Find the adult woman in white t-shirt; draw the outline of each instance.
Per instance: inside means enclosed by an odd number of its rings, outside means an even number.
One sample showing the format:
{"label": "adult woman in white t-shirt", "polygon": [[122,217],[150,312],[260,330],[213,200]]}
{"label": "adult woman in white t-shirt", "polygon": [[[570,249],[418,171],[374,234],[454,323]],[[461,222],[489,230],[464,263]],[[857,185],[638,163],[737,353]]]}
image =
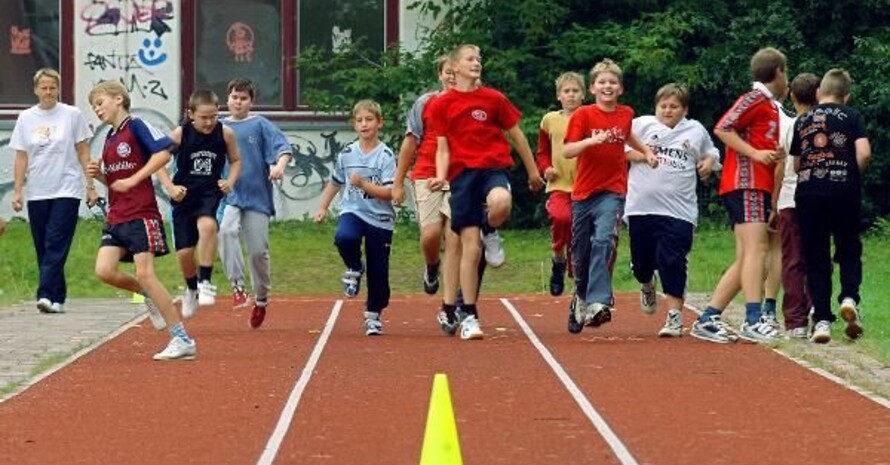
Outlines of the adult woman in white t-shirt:
{"label": "adult woman in white t-shirt", "polygon": [[78,108],[59,102],[60,75],[54,70],[45,67],[34,75],[34,91],[39,103],[19,114],[9,145],[15,152],[13,209],[18,212],[27,204],[29,221],[39,266],[39,285],[36,293],[38,310],[45,313],[63,313],[67,292],[64,267],[76,227],[80,202],[86,190],[87,201],[91,206],[98,198],[92,180],[84,175],[90,158],[89,143],[92,133]]}

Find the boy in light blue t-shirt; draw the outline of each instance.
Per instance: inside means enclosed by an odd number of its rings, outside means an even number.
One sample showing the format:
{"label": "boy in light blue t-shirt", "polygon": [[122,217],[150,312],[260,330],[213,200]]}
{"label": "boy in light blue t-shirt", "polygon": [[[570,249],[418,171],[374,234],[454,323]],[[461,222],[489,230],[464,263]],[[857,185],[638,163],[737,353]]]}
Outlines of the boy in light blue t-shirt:
{"label": "boy in light blue t-shirt", "polygon": [[[360,138],[346,147],[338,156],[330,181],[326,186],[322,195],[319,209],[313,218],[317,224],[325,218],[329,206],[335,195],[345,186],[341,196],[340,213],[334,241],[347,268],[342,277],[345,295],[352,298],[358,294],[362,275],[366,273],[368,277],[368,292],[364,323],[366,335],[379,335],[382,331],[381,312],[389,305],[390,289],[388,280],[390,247],[394,228],[395,211],[392,205],[392,186],[396,168],[396,159],[392,150],[379,140],[379,132],[383,124],[382,113],[380,105],[371,100],[362,100],[355,105],[353,111],[354,129]],[[362,264],[361,254],[362,238],[365,246],[366,266]]]}

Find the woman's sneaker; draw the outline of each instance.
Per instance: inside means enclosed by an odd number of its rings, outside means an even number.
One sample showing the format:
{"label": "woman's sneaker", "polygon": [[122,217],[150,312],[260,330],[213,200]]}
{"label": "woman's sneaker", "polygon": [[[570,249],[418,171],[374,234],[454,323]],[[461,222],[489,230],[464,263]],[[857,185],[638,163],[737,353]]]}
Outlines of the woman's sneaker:
{"label": "woman's sneaker", "polygon": [[341,281],[343,285],[344,294],[351,299],[359,295],[362,272],[348,269],[341,275]]}
{"label": "woman's sneaker", "polygon": [[365,311],[364,314],[365,319],[364,324],[365,334],[368,336],[374,336],[382,334],[383,330],[383,326],[380,320],[380,312],[373,312]]}
{"label": "woman's sneaker", "polygon": [[196,345],[194,341],[188,342],[179,337],[173,337],[168,344],[165,349],[153,356],[153,360],[160,361],[185,360],[194,360],[196,356]]}
{"label": "woman's sneaker", "polygon": [[711,342],[720,343],[729,343],[736,342],[738,338],[721,319],[720,315],[713,315],[703,322],[698,320],[691,326],[690,335],[699,339]]}
{"label": "woman's sneaker", "polygon": [[817,322],[814,327],[813,332],[810,338],[811,342],[819,344],[825,344],[831,341],[831,322],[824,320]]}
{"label": "woman's sneaker", "polygon": [[658,335],[660,337],[681,337],[683,333],[682,318],[681,312],[676,309],[669,309],[664,326],[659,330]]}
{"label": "woman's sneaker", "polygon": [[851,339],[855,340],[862,336],[864,331],[861,325],[859,310],[855,301],[851,298],[843,298],[840,309],[840,316],[846,323],[845,334]]}

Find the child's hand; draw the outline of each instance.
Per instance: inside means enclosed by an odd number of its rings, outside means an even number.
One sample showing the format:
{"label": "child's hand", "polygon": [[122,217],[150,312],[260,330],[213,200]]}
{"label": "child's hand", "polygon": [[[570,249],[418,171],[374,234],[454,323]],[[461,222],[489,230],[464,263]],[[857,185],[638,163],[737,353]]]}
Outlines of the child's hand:
{"label": "child's hand", "polygon": [[650,150],[645,152],[645,155],[644,153],[646,163],[648,164],[650,168],[654,169],[658,167],[659,163],[658,157]]}
{"label": "child's hand", "polygon": [[542,189],[546,185],[543,179],[536,171],[533,175],[529,175],[529,182],[528,180],[530,190],[536,192]]}
{"label": "child's hand", "polygon": [[179,185],[174,185],[169,188],[165,188],[168,195],[173,201],[180,202],[183,200],[187,193],[187,188],[183,186]]}
{"label": "child's hand", "polygon": [[548,167],[544,172],[544,179],[548,182],[550,182],[557,178],[558,178],[558,174],[556,170],[552,167]]}
{"label": "child's hand", "polygon": [[96,178],[100,176],[101,172],[100,162],[92,160],[87,164],[87,175],[92,178]]}
{"label": "child's hand", "polygon": [[321,223],[324,219],[325,218],[327,213],[327,209],[323,208],[319,208],[319,209],[315,214],[313,218],[314,223]]}
{"label": "child's hand", "polygon": [[364,185],[365,181],[358,173],[352,173],[349,178],[349,183],[361,189],[364,189]]}
{"label": "child's hand", "polygon": [[273,165],[270,169],[269,176],[269,180],[272,181],[283,179],[285,171],[285,167],[283,166],[279,167],[278,165]]}
{"label": "child's hand", "polygon": [[126,178],[118,180],[112,183],[110,189],[116,192],[125,193],[131,190],[137,184],[131,177]]}
{"label": "child's hand", "polygon": [[705,159],[698,162],[697,167],[697,172],[699,177],[702,181],[706,181],[711,175],[714,162],[714,158],[710,157],[706,157]]}
{"label": "child's hand", "polygon": [[23,208],[24,204],[23,203],[23,196],[21,192],[15,192],[13,196],[12,207],[15,212],[20,212]]}
{"label": "child's hand", "polygon": [[770,214],[767,225],[768,227],[768,232],[775,233],[779,231],[779,227],[778,222],[779,217],[776,210],[774,208]]}
{"label": "child's hand", "polygon": [[604,143],[608,140],[609,136],[609,132],[602,130],[592,130],[591,135],[588,139],[592,145],[598,145]]}
{"label": "child's hand", "polygon": [[86,202],[89,207],[95,206],[98,202],[99,196],[95,188],[91,188],[86,190]]}
{"label": "child's hand", "polygon": [[392,199],[392,203],[397,206],[401,206],[404,202],[405,198],[405,193],[404,188],[402,183],[395,182],[397,183],[393,183],[391,190]]}
{"label": "child's hand", "polygon": [[233,189],[232,183],[227,179],[220,179],[218,182],[218,186],[220,190],[221,191],[226,194],[228,194],[232,192],[232,187]]}
{"label": "child's hand", "polygon": [[430,191],[444,191],[448,190],[448,185],[446,180],[441,178],[430,178],[427,182],[427,186]]}

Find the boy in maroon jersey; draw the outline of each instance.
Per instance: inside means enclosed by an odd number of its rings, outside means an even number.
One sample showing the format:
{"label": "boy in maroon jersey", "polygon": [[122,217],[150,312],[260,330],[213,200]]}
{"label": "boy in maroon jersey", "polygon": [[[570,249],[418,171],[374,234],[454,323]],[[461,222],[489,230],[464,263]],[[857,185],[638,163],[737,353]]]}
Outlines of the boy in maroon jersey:
{"label": "boy in maroon jersey", "polygon": [[446,178],[451,192],[451,229],[460,236],[461,252],[459,271],[459,283],[464,298],[463,315],[456,315],[457,287],[445,286],[442,311],[450,322],[459,322],[461,339],[481,339],[483,335],[477,318],[476,303],[478,284],[478,266],[481,252],[479,231],[497,228],[507,220],[512,206],[512,199],[507,169],[514,164],[505,132],[510,135],[527,172],[531,189],[537,190],[543,187],[543,181],[538,171],[528,142],[518,125],[522,115],[503,94],[493,89],[479,85],[482,68],[482,61],[479,49],[473,45],[460,45],[451,54],[455,77],[455,89],[441,95],[431,103],[431,125],[437,137],[436,177],[428,182],[430,190],[439,190],[446,186]]}
{"label": "boy in maroon jersey", "polygon": [[[154,257],[168,254],[162,219],[157,204],[150,176],[170,161],[172,140],[144,121],[129,116],[130,99],[126,88],[118,81],[107,81],[94,86],[89,95],[89,100],[95,113],[102,122],[112,126],[106,137],[101,163],[93,160],[88,166],[88,175],[108,186],[109,205],[107,219],[97,257],[95,270],[101,280],[117,288],[144,294],[152,322],[157,330],[168,329],[172,339],[165,349],[153,356],[154,360],[190,360],[196,357],[196,343],[186,332],[179,315],[174,308],[170,294],[156,276],[154,270]],[[119,270],[118,266],[121,261],[135,263],[136,277]]]}

